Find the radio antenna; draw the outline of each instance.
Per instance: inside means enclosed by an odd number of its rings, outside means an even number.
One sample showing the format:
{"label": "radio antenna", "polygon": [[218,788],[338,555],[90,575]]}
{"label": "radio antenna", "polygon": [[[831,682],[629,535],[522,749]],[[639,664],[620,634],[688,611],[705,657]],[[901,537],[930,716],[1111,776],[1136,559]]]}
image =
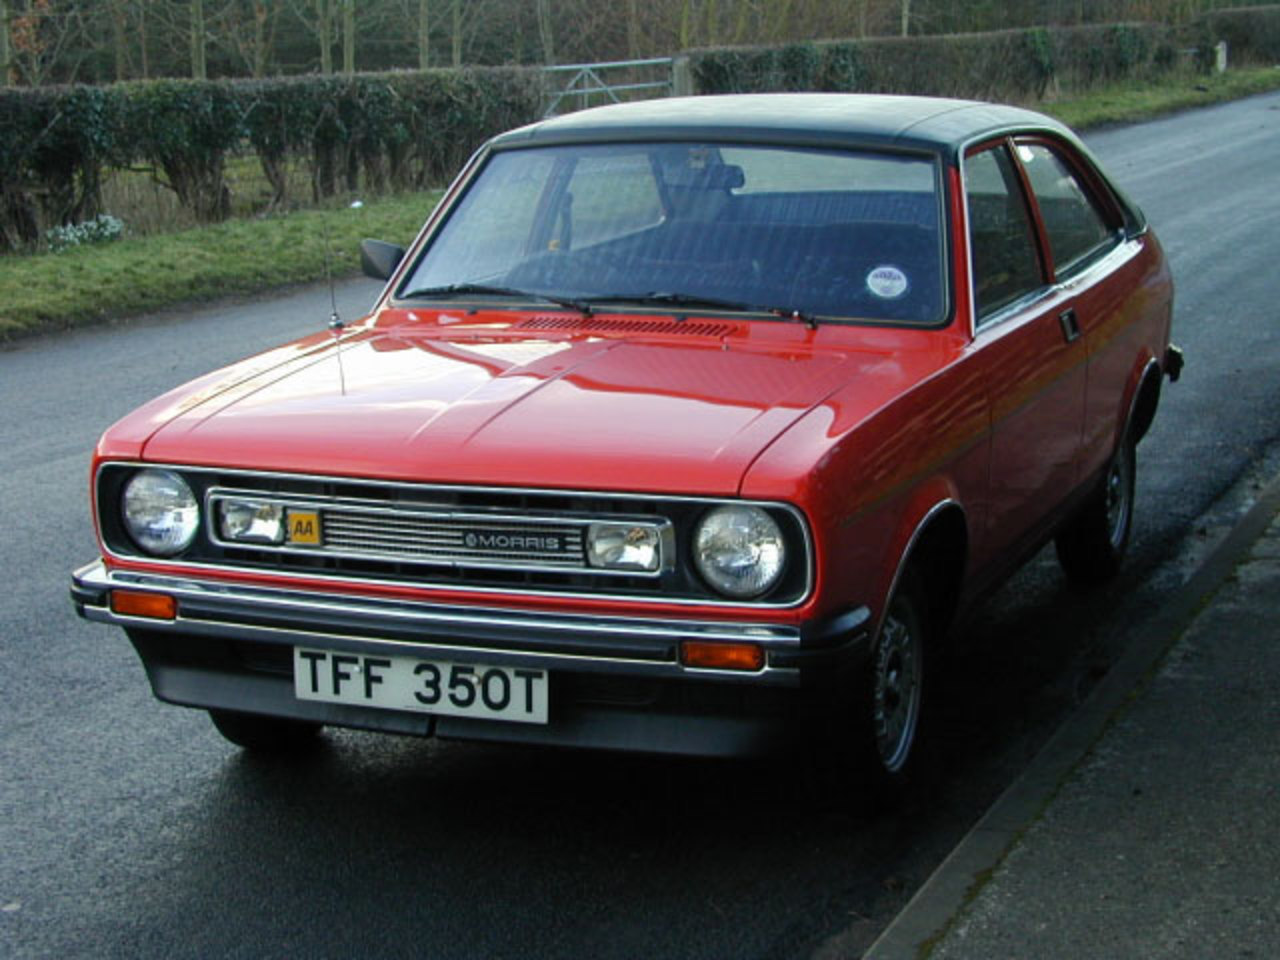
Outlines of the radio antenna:
{"label": "radio antenna", "polygon": [[[340,317],[336,301],[336,291],[331,262],[331,246],[327,222],[322,213],[322,237],[324,248],[324,259],[326,279],[328,286],[330,298],[331,312],[328,325],[335,341],[339,341],[345,325]],[[336,358],[340,382],[340,393],[345,397],[345,374],[342,355],[342,346],[339,342],[336,347]]]}
{"label": "radio antenna", "polygon": [[321,225],[324,250],[324,263],[326,280],[330,297],[331,312],[328,324],[330,330],[338,333],[343,329],[344,324],[340,317],[336,302],[336,291],[331,262],[331,246],[327,220],[322,213]]}

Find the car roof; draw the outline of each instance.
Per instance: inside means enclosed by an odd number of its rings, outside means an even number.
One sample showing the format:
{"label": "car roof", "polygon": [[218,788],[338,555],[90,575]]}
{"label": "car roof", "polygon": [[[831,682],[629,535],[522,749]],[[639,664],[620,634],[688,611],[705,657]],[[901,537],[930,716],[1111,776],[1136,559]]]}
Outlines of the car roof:
{"label": "car roof", "polygon": [[1078,143],[1065,126],[1037,112],[1011,106],[956,99],[866,94],[793,93],[789,94],[738,94],[660,99],[605,106],[551,118],[496,137],[490,144],[499,149],[524,145],[594,141],[626,141],[676,139],[730,140],[819,145],[861,146],[942,153],[954,162],[968,143],[1017,130],[1052,132]]}

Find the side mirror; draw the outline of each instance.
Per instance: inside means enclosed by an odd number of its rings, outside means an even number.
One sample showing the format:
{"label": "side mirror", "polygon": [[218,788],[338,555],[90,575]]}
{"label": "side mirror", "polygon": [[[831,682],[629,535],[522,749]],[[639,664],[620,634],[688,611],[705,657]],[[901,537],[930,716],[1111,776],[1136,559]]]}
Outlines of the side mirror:
{"label": "side mirror", "polygon": [[368,277],[379,280],[388,280],[394,272],[407,251],[403,247],[373,239],[363,239],[360,244],[360,254],[362,271]]}

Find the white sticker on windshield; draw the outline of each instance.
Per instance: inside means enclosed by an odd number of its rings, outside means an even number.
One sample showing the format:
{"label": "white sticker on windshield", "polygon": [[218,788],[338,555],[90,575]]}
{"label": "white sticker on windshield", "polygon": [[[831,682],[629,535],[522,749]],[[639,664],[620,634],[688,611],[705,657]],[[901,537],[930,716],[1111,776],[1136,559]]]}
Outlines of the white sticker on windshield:
{"label": "white sticker on windshield", "polygon": [[867,275],[866,282],[867,289],[875,296],[882,299],[897,299],[904,295],[909,287],[908,277],[898,268],[891,265],[882,265],[875,268]]}

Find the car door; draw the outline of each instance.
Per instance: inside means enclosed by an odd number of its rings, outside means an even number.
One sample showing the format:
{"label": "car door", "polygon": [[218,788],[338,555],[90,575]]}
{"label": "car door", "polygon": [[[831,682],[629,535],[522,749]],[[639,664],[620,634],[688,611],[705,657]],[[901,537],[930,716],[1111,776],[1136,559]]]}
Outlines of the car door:
{"label": "car door", "polygon": [[1086,388],[1086,348],[1071,324],[1069,299],[1051,283],[1049,267],[1020,165],[1013,154],[1013,142],[1004,138],[975,147],[965,154],[963,173],[966,195],[974,312],[974,353],[984,372],[990,415],[990,457],[986,530],[975,559],[984,567],[998,568],[1017,561],[1043,534],[1054,511],[1070,493],[1076,481]]}
{"label": "car door", "polygon": [[1134,359],[1140,353],[1140,330],[1127,318],[1142,305],[1132,301],[1143,296],[1135,277],[1127,278],[1141,247],[1125,235],[1123,214],[1107,193],[1098,173],[1068,144],[1044,136],[1017,138],[1016,155],[1023,169],[1044,238],[1049,276],[1068,299],[1069,323],[1086,346],[1088,356],[1085,408],[1080,460],[1082,476],[1088,476],[1108,462],[1121,425],[1125,385],[1131,385]]}

